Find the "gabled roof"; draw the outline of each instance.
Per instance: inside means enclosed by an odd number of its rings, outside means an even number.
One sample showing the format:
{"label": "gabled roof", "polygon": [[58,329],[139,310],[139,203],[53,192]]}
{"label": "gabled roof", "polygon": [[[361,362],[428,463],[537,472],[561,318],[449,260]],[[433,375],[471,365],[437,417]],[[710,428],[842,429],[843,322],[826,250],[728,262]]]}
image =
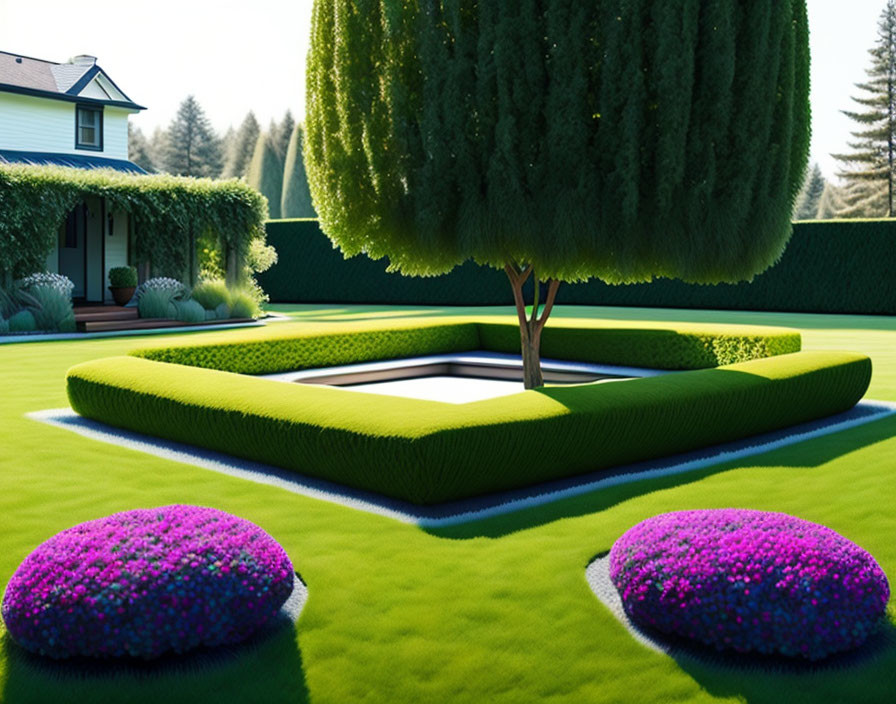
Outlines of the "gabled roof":
{"label": "gabled roof", "polygon": [[73,102],[83,102],[142,110],[146,108],[133,102],[96,63],[95,57],[85,55],[77,56],[65,63],[58,63],[7,52],[0,51],[0,92],[10,92]]}

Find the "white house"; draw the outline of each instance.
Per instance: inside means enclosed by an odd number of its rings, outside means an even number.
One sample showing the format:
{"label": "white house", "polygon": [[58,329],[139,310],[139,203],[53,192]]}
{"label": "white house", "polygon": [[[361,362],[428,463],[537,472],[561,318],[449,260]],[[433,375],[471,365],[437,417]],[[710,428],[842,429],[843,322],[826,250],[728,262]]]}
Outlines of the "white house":
{"label": "white house", "polygon": [[[0,163],[49,164],[88,169],[108,168],[131,173],[144,173],[143,169],[128,160],[128,116],[144,109],[129,98],[97,63],[94,56],[80,55],[62,64],[0,51]],[[130,256],[130,225],[126,212],[108,212],[103,198],[89,198],[70,213],[65,224],[60,228],[58,246],[48,257],[46,270],[67,275],[75,284],[74,297],[84,301],[99,302],[112,300],[108,290],[108,272],[111,267],[128,265]]]}

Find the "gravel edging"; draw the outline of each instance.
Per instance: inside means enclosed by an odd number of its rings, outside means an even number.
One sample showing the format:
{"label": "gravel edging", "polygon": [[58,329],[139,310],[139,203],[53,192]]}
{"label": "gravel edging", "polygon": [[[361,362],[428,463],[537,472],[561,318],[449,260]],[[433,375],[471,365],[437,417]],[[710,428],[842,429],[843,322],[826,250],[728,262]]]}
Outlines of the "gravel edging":
{"label": "gravel edging", "polygon": [[249,460],[245,460],[218,452],[121,429],[80,416],[69,408],[30,412],[26,417],[93,439],[261,484],[273,486],[297,494],[426,528],[459,525],[542,506],[609,487],[662,477],[677,475],[747,458],[790,445],[862,425],[896,414],[896,403],[865,400],[844,413],[773,432],[699,450],[557,480],[532,486],[434,506],[421,506]]}

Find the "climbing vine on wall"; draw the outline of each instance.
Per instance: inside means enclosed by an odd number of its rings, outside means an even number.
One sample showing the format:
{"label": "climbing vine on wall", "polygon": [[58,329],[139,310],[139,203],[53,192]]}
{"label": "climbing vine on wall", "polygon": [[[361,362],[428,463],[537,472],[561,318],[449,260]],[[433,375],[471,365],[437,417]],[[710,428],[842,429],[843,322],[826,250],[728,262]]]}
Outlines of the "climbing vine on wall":
{"label": "climbing vine on wall", "polygon": [[127,212],[134,221],[134,258],[137,263],[149,263],[154,274],[183,278],[190,269],[193,247],[214,251],[225,269],[229,257],[232,270],[242,272],[251,242],[265,239],[264,222],[267,217],[267,205],[263,196],[243,182],[235,180],[218,181],[160,175],[133,175],[104,170],[91,171],[58,167],[6,165],[0,167],[0,279],[22,276],[43,269],[46,258],[56,245],[59,229],[69,212],[86,196],[104,197],[110,210]]}

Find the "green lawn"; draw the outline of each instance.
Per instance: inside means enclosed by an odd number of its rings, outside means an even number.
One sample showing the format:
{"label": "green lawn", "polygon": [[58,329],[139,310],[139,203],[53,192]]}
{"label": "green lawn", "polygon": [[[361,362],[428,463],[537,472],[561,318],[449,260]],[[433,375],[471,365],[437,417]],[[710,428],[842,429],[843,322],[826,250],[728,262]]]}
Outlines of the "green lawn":
{"label": "green lawn", "polygon": [[[86,439],[24,418],[25,412],[65,406],[64,373],[74,363],[171,341],[171,336],[0,345],[0,434],[3,450],[0,454],[0,580],[4,585],[18,564],[37,544],[72,524],[121,510],[178,502],[215,506],[257,522],[283,544],[309,587],[310,597],[296,630],[232,660],[192,672],[101,679],[48,672],[15,656],[4,635],[0,688],[7,702],[239,701],[256,702],[580,702],[893,702],[896,644],[863,665],[804,674],[776,674],[727,670],[659,655],[637,644],[590,592],[584,576],[585,565],[634,523],[654,514],[677,509],[731,506],[783,511],[828,525],[871,551],[892,578],[896,577],[896,517],[891,504],[896,493],[896,419],[891,418],[710,470],[601,491],[545,507],[451,529],[426,530]],[[564,307],[554,313],[563,317],[772,324],[802,329],[805,349],[843,349],[868,353],[876,366],[868,398],[896,401],[896,318]],[[506,309],[438,309],[304,305],[274,307],[301,325],[376,317],[509,313]],[[890,621],[896,623],[896,610],[891,600]]]}

